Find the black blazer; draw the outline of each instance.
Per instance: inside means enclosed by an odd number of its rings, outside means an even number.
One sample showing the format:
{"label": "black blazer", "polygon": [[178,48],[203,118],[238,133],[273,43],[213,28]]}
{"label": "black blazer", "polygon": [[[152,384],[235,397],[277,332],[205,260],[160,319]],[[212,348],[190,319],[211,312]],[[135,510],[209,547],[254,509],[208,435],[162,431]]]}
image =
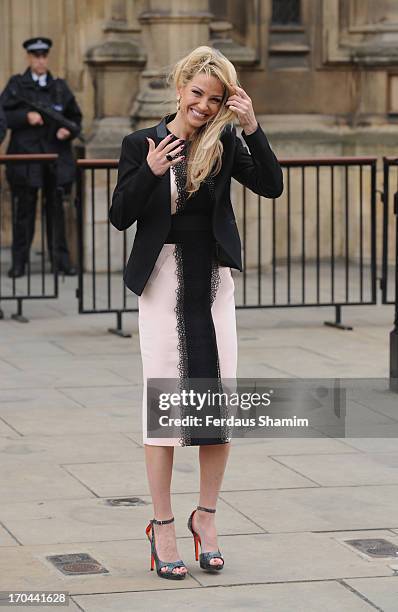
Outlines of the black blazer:
{"label": "black blazer", "polygon": [[[125,230],[137,220],[137,230],[132,250],[124,274],[124,280],[127,287],[137,295],[141,295],[167,237],[171,224],[170,170],[160,177],[155,175],[146,161],[149,147],[147,137],[153,138],[156,146],[167,134],[166,125],[175,117],[175,113],[163,118],[158,125],[138,130],[123,138],[117,184],[113,194],[109,217],[112,224],[119,230]],[[253,134],[247,135],[242,132],[251,154],[245,148],[237,135],[233,124],[227,124],[221,135],[223,146],[222,167],[215,179],[215,202],[212,217],[212,227],[217,246],[217,251],[220,263],[242,271],[241,243],[230,198],[231,176],[257,194],[270,198],[278,198],[283,190],[283,177],[281,168],[260,125]]]}

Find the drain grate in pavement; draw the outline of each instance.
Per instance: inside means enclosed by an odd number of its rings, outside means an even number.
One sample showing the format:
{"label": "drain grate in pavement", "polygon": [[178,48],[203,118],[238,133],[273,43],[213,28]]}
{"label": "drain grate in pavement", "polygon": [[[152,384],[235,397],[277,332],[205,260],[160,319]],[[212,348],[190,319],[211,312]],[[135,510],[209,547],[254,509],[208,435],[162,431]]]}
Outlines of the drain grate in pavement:
{"label": "drain grate in pavement", "polygon": [[48,556],[46,557],[58,570],[67,575],[79,575],[92,574],[109,573],[109,571],[101,564],[88,554],[84,553],[77,553],[75,554],[71,554]]}
{"label": "drain grate in pavement", "polygon": [[115,506],[138,506],[149,505],[149,502],[145,501],[138,497],[131,497],[129,498],[121,498],[107,499],[106,502],[108,505]]}
{"label": "drain grate in pavement", "polygon": [[398,554],[398,546],[384,539],[358,539],[356,540],[345,540],[345,542],[356,548],[367,555],[374,557],[392,557],[397,558]]}

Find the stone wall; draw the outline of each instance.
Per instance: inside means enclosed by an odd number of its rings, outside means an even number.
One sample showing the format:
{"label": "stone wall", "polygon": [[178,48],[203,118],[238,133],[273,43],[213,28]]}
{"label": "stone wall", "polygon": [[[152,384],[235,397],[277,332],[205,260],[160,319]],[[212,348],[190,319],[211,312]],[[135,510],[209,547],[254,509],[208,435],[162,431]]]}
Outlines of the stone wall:
{"label": "stone wall", "polygon": [[[165,89],[163,77],[176,59],[197,45],[210,43],[224,52],[236,64],[242,85],[252,98],[258,119],[265,130],[278,157],[349,155],[395,155],[397,136],[398,98],[398,4],[393,0],[351,0],[302,0],[296,13],[291,2],[291,14],[276,13],[271,0],[97,0],[0,0],[0,87],[4,86],[10,74],[24,70],[25,58],[21,43],[27,37],[39,34],[53,37],[54,47],[51,53],[51,68],[54,73],[67,78],[83,110],[87,157],[118,157],[122,136],[132,130],[157,122],[161,116],[175,108],[175,92]],[[283,258],[285,229],[284,194],[278,203],[277,212],[279,224],[278,253]],[[292,255],[300,257],[300,214],[297,202],[293,204],[294,235]],[[254,233],[257,208],[252,203],[248,223]],[[264,203],[264,230],[266,238],[271,205]],[[241,208],[240,191],[236,186],[234,195],[238,216]],[[264,259],[270,261],[269,240],[264,239]],[[247,265],[255,264],[256,254],[248,251]],[[310,249],[315,225],[308,223]],[[351,237],[353,246],[358,238],[354,223]],[[356,192],[353,209],[358,210],[360,196]],[[381,164],[379,162],[378,187],[382,188]],[[381,221],[381,205],[378,201],[378,216]],[[106,215],[95,223],[106,223]],[[6,232],[8,223],[3,223]]]}

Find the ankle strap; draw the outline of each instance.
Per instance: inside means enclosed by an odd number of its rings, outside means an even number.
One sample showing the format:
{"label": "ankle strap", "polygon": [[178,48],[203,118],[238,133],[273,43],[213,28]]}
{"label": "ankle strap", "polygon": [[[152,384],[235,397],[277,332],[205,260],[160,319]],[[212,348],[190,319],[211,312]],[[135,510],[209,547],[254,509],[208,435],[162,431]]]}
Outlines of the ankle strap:
{"label": "ankle strap", "polygon": [[216,509],[211,509],[200,506],[197,506],[197,510],[200,510],[211,513],[215,513],[216,511]]}
{"label": "ankle strap", "polygon": [[164,521],[159,521],[155,519],[153,519],[152,518],[151,523],[159,525],[168,524],[172,523],[175,520],[173,516],[171,519],[163,520]]}

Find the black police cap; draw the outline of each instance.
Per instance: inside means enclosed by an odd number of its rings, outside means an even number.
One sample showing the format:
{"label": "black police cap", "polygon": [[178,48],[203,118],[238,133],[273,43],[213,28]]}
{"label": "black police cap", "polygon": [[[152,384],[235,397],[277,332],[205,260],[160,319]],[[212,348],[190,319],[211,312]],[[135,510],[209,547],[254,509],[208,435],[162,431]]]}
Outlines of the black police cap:
{"label": "black police cap", "polygon": [[23,42],[23,46],[29,53],[40,52],[48,52],[52,45],[53,44],[51,39],[43,37],[34,37]]}

